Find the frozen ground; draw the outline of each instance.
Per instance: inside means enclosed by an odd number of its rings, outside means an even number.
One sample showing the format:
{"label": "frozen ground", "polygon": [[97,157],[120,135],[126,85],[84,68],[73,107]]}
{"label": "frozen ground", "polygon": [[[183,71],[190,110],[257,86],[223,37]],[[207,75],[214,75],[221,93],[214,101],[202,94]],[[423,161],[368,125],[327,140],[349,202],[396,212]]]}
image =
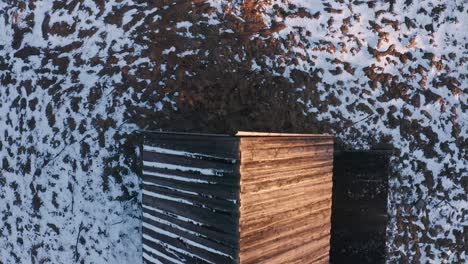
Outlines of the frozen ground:
{"label": "frozen ground", "polygon": [[467,1],[419,1],[275,0],[259,2],[202,0],[154,1],[121,0],[23,1],[1,0],[0,8],[0,263],[141,263],[141,247],[137,142],[141,138],[132,132],[139,128],[206,129],[216,133],[239,128],[330,133],[337,135],[339,143],[348,148],[394,147],[397,151],[392,161],[393,170],[390,184],[388,245],[390,262],[465,263],[467,256],[464,248],[467,226],[467,162],[468,18]]}

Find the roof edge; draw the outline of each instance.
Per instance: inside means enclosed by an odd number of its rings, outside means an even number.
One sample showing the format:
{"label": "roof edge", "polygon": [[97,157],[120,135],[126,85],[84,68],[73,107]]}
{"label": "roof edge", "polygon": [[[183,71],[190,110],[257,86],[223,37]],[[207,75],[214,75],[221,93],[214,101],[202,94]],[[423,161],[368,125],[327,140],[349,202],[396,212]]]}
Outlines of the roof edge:
{"label": "roof edge", "polygon": [[309,134],[303,133],[305,134],[297,133],[276,133],[264,132],[242,131],[238,131],[233,134],[221,134],[205,133],[183,132],[164,131],[154,130],[138,130],[138,132],[143,133],[150,134],[173,135],[199,136],[220,137],[311,137],[330,138],[334,138],[334,136],[329,134]]}
{"label": "roof edge", "polygon": [[280,133],[260,132],[242,131],[238,131],[235,135],[235,136],[240,137],[319,137],[328,138],[332,138],[335,136],[328,134],[309,134],[303,133],[305,134],[297,133]]}

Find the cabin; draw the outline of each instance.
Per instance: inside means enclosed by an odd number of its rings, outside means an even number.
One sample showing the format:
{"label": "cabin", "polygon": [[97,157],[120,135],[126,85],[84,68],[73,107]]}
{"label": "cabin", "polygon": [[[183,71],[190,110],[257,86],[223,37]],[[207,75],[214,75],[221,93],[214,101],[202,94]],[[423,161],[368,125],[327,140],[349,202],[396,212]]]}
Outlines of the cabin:
{"label": "cabin", "polygon": [[309,134],[285,134],[241,132],[232,135],[146,132],[142,151],[143,167],[143,258],[145,263],[302,263],[329,263],[332,204],[332,185],[334,142],[333,136]]}

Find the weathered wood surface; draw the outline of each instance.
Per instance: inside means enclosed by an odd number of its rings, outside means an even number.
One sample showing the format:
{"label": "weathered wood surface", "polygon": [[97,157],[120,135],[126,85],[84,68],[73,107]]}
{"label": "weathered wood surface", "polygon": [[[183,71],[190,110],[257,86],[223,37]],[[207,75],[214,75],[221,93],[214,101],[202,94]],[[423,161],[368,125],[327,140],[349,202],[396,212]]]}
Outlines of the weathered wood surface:
{"label": "weathered wood surface", "polygon": [[333,138],[325,136],[319,137],[242,137],[240,143],[240,182],[239,259],[241,264],[258,263],[328,263],[330,232],[331,202],[333,154]]}
{"label": "weathered wood surface", "polygon": [[155,134],[147,135],[143,149],[143,258],[146,263],[237,263],[238,253],[238,220],[239,180],[238,139],[233,137],[222,137],[206,135]]}
{"label": "weathered wood surface", "polygon": [[288,138],[295,137],[313,137],[317,138],[324,137],[328,138],[332,137],[330,135],[322,134],[304,134],[284,133],[278,133],[262,132],[242,131],[238,131],[235,135],[239,137],[251,137],[249,136],[258,137],[290,137]]}

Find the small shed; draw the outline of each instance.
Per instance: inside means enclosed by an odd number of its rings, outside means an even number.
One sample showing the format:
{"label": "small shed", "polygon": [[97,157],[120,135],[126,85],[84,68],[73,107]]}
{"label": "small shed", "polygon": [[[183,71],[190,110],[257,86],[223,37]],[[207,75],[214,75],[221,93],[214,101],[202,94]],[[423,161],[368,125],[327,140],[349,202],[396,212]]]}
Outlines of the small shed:
{"label": "small shed", "polygon": [[143,259],[145,263],[270,263],[328,263],[330,239],[333,159],[333,137],[328,135],[239,132],[235,135],[201,134],[157,132],[145,132],[143,151]]}

